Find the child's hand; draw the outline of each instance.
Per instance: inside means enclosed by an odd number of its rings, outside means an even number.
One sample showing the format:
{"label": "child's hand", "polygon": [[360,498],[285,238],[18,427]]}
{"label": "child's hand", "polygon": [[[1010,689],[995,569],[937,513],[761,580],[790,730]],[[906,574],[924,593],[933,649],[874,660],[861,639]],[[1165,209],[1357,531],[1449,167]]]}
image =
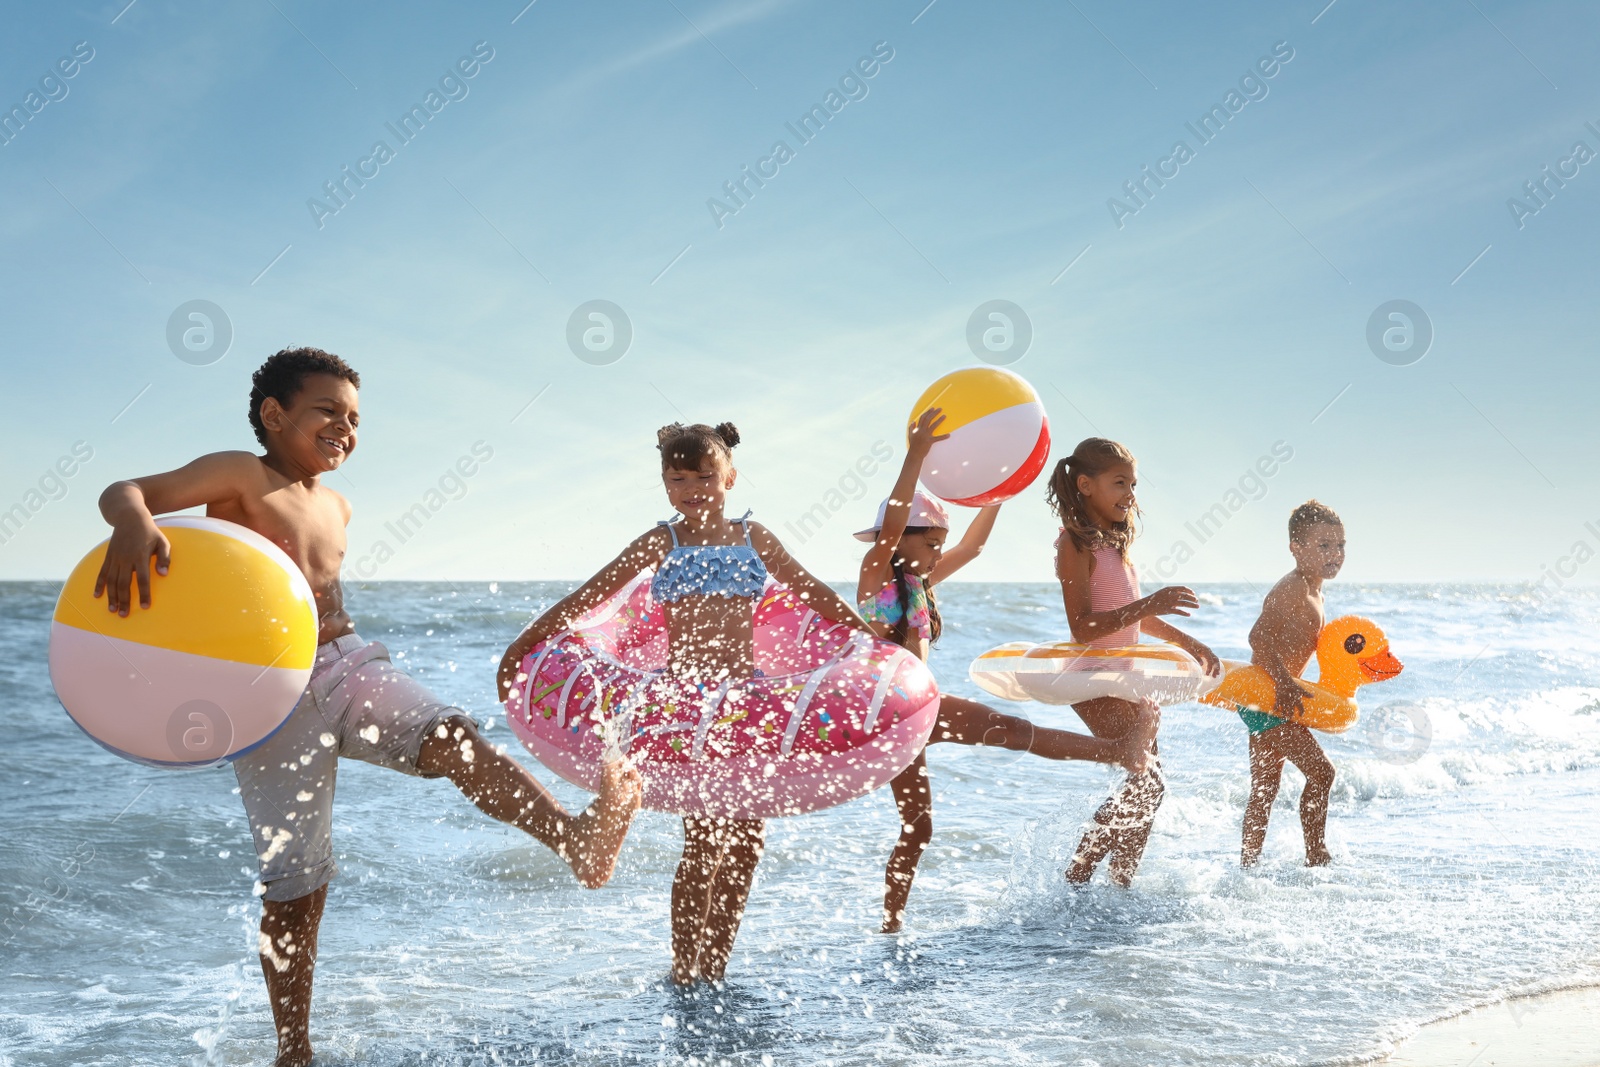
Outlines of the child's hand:
{"label": "child's hand", "polygon": [[941,407],[931,407],[922,413],[909,433],[908,450],[909,455],[926,456],[933,443],[947,439],[949,434],[936,434],[945,417]]}
{"label": "child's hand", "polygon": [[102,592],[106,593],[109,610],[125,617],[129,614],[131,603],[130,581],[137,579],[141,607],[147,609],[151,606],[150,563],[153,556],[156,560],[156,573],[167,575],[170,562],[170,542],[147,514],[141,520],[115,526],[107,548],[106,555],[96,581],[93,595],[98,598]]}
{"label": "child's hand", "polygon": [[1188,650],[1199,662],[1206,674],[1211,677],[1221,677],[1223,670],[1220,658],[1207,646],[1199,642],[1195,642]]}
{"label": "child's hand", "polygon": [[1198,609],[1199,602],[1193,590],[1187,587],[1175,586],[1161,588],[1147,598],[1148,615],[1178,615],[1187,617],[1190,613],[1190,609]]}
{"label": "child's hand", "polygon": [[1297,721],[1304,709],[1303,704],[1305,697],[1310,696],[1311,692],[1292,679],[1283,679],[1275,681],[1275,700],[1273,710],[1274,715],[1287,721]]}

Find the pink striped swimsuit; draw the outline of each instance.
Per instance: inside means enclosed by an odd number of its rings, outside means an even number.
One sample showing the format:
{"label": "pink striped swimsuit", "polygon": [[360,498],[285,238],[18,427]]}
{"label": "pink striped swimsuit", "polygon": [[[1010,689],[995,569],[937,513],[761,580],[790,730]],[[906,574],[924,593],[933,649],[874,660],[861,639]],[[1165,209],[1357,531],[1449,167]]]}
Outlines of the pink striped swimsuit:
{"label": "pink striped swimsuit", "polygon": [[[1129,775],[1096,812],[1074,853],[1073,867],[1092,869],[1109,854],[1113,879],[1125,885],[1131,880],[1144,850],[1155,814],[1164,796],[1164,780],[1160,760],[1156,756],[1142,775]],[[1090,587],[1091,611],[1097,613],[1121,608],[1140,597],[1136,573],[1115,548],[1101,547],[1093,552],[1094,565]],[[1138,644],[1141,626],[1137,623],[1089,643],[1091,647],[1112,648]]]}
{"label": "pink striped swimsuit", "polygon": [[[1137,576],[1130,562],[1125,561],[1115,548],[1101,547],[1093,550],[1094,566],[1090,584],[1091,612],[1098,613],[1118,609],[1138,599],[1140,594]],[[1135,645],[1139,642],[1140,626],[1137,622],[1114,633],[1089,642],[1091,648],[1114,648]]]}

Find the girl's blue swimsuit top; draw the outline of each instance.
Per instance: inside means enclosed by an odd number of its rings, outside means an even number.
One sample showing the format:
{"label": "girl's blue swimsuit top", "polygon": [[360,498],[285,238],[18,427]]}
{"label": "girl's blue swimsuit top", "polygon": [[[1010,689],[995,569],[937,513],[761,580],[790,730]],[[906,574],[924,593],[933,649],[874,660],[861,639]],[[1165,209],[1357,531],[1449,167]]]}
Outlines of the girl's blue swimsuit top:
{"label": "girl's blue swimsuit top", "polygon": [[734,598],[756,598],[762,593],[768,576],[768,570],[750,540],[748,510],[739,521],[744,528],[745,545],[727,545],[683,546],[679,544],[674,524],[671,520],[657,522],[667,527],[672,537],[673,546],[651,581],[651,594],[657,602],[669,603],[691,594],[711,594]]}

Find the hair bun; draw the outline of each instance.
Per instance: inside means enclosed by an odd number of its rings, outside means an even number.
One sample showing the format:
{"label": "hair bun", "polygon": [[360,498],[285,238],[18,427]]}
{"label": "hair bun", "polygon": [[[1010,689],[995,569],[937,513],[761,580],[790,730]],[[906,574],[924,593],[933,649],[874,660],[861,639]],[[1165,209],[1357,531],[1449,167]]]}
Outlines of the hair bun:
{"label": "hair bun", "polygon": [[657,448],[659,449],[670,439],[678,435],[683,430],[683,424],[680,422],[673,423],[659,428],[657,432]]}
{"label": "hair bun", "polygon": [[740,434],[732,422],[724,422],[714,427],[714,431],[726,444],[730,449],[738,445],[741,439]]}

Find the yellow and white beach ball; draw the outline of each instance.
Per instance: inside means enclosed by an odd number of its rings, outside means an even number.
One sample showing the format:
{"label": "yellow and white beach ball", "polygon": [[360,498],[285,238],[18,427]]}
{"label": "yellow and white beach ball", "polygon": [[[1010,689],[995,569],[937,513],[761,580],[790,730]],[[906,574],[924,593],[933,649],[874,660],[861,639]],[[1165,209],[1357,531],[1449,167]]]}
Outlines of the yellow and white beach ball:
{"label": "yellow and white beach ball", "polygon": [[112,752],[139,763],[167,767],[201,767],[236,758],[265,740],[287,720],[310,678],[318,634],[317,613],[310,586],[295,563],[270,540],[237,524],[203,517],[174,516],[156,522],[172,545],[169,574],[153,576],[150,609],[134,604],[126,618],[108,611],[106,598],[92,595],[107,547],[103,541],[77,564],[57,600],[49,645],[49,668],[54,689],[69,715],[90,737]]}
{"label": "yellow and white beach ball", "polygon": [[908,427],[929,407],[940,406],[945,417],[937,432],[951,435],[933,445],[920,474],[923,485],[937,496],[953,504],[976,507],[999,503],[1025,490],[1041,472],[1048,457],[1050,442],[1046,413],[1035,389],[1022,377],[998,367],[976,367],[959,370],[938,379],[916,401]]}

